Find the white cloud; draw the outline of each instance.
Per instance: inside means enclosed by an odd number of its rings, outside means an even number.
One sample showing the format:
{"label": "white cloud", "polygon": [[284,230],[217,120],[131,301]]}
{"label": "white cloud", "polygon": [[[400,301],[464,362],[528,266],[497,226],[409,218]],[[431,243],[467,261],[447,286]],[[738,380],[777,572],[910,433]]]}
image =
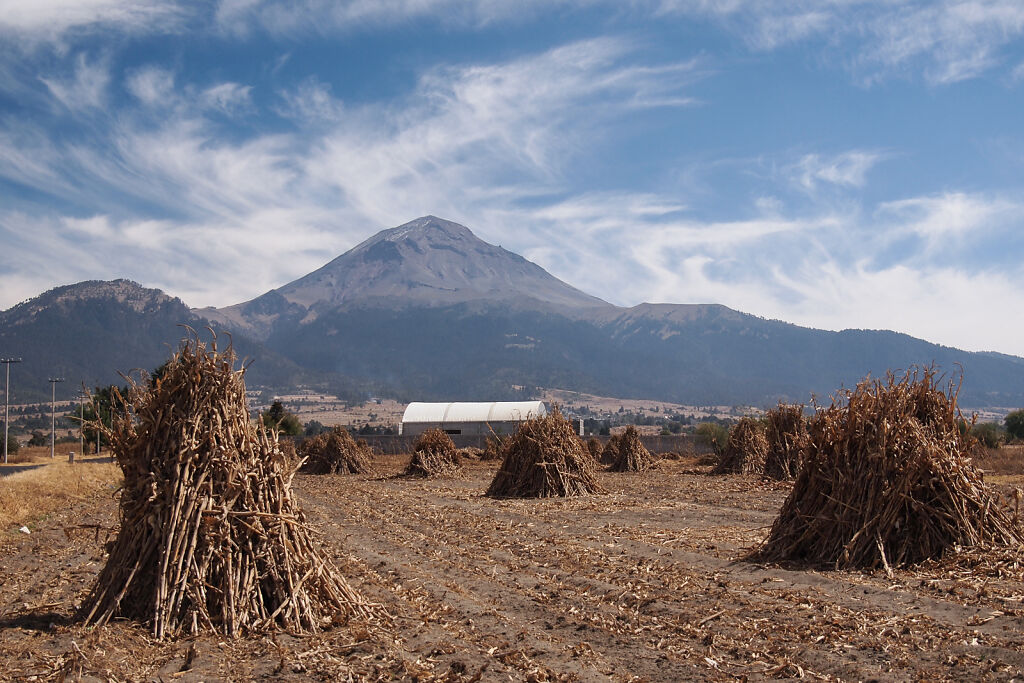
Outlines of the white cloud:
{"label": "white cloud", "polygon": [[807,191],[814,191],[820,182],[849,187],[859,188],[865,185],[867,173],[877,163],[884,158],[883,154],[877,152],[856,150],[829,157],[824,157],[818,154],[807,154],[788,170],[796,183]]}
{"label": "white cloud", "polygon": [[[77,218],[50,209],[39,217],[0,211],[0,228],[7,253],[34,275],[0,274],[4,306],[61,282],[126,276],[181,297],[193,306],[226,305],[247,300],[312,270],[377,230],[429,212],[463,222],[482,237],[530,257],[576,287],[623,305],[654,301],[723,303],[739,310],[821,327],[890,327],[947,344],[1024,353],[1013,327],[983,333],[992,308],[967,304],[972,294],[1008,303],[1008,315],[1021,317],[1023,273],[1002,268],[937,266],[915,254],[891,251],[891,235],[916,237],[937,244],[1019,224],[1024,211],[1017,200],[967,193],[907,197],[872,207],[827,197],[810,208],[791,208],[773,196],[752,197],[716,219],[702,216],[684,192],[619,190],[573,194],[570,172],[597,156],[611,128],[639,108],[688,103],[687,86],[701,75],[700,63],[638,64],[631,43],[599,38],[500,63],[447,66],[426,71],[413,91],[396,101],[344,105],[315,79],[281,93],[282,113],[316,124],[285,133],[235,131],[224,137],[217,111],[238,112],[255,105],[246,83],[193,84],[167,69],[151,66],[127,73],[125,86],[139,103],[110,116],[98,139],[59,146],[29,120],[0,130],[0,175],[76,206]],[[812,191],[825,185],[861,189],[884,152],[856,149],[838,155],[809,154],[784,170],[785,179]],[[937,316],[945,302],[959,307],[957,316]]]}
{"label": "white cloud", "polygon": [[[282,95],[293,111],[321,119],[318,126],[290,133],[223,136],[208,107],[230,108],[252,104],[246,84],[226,83],[203,87],[178,82],[179,75],[154,65],[127,72],[124,84],[139,106],[120,110],[96,130],[108,137],[57,146],[29,120],[0,135],[0,174],[79,206],[88,218],[51,216],[45,238],[70,244],[76,240],[103,240],[105,253],[124,254],[103,264],[83,262],[94,269],[89,277],[126,276],[166,289],[196,305],[237,303],[308,272],[377,230],[429,212],[461,220],[488,233],[485,207],[512,207],[522,200],[556,192],[567,164],[601,144],[607,121],[638,108],[685,101],[684,87],[696,76],[695,63],[653,65],[636,63],[627,42],[601,39],[573,44],[503,63],[435,68],[424,74],[415,90],[400,101],[346,108],[315,80]],[[633,206],[639,216],[658,216],[680,210],[678,201],[639,199]],[[138,214],[164,216],[158,220],[133,217]],[[251,263],[264,264],[253,277]]]}
{"label": "white cloud", "polygon": [[244,33],[257,27],[272,34],[291,35],[313,32],[320,33],[332,32],[370,25],[402,24],[417,19],[429,19],[447,25],[478,27],[496,22],[519,21],[537,11],[559,5],[575,6],[599,3],[574,0],[522,0],[513,3],[502,0],[478,0],[472,3],[461,0],[306,0],[301,4],[280,0],[222,0],[216,10],[216,21],[223,31],[233,34]]}
{"label": "white cloud", "polygon": [[133,34],[176,30],[186,15],[184,8],[176,3],[155,0],[0,0],[0,35],[5,35],[27,46],[33,46],[43,43],[60,43],[72,31],[85,32],[111,28]]}
{"label": "white cloud", "polygon": [[[514,238],[521,251],[564,280],[588,292],[624,306],[642,302],[721,303],[740,311],[823,329],[867,328],[896,330],[939,343],[971,350],[996,350],[1024,355],[1018,325],[992,326],[992,319],[1024,320],[1024,266],[962,260],[941,266],[915,252],[891,248],[891,239],[879,239],[878,231],[925,236],[950,249],[950,236],[978,238],[980,231],[1011,230],[1024,219],[1024,206],[1009,199],[960,194],[936,197],[914,197],[886,204],[864,218],[838,205],[811,215],[780,217],[778,203],[755,203],[753,217],[740,221],[707,221],[681,215],[656,195],[616,195],[579,197],[524,213],[513,210],[480,218],[482,224],[503,226],[513,236],[517,225],[532,226]],[[885,218],[882,228],[876,225],[879,215]]]}
{"label": "white cloud", "polygon": [[814,40],[823,45],[826,53],[849,65],[867,84],[897,75],[919,74],[932,84],[947,84],[975,77],[1005,62],[1003,48],[1024,38],[1024,5],[1017,0],[734,0],[723,2],[704,0],[660,0],[653,3],[664,14],[712,17],[729,27],[755,49],[768,50],[803,41]]}
{"label": "white cloud", "polygon": [[225,82],[208,88],[201,93],[200,99],[206,107],[228,114],[236,113],[251,107],[251,86],[244,86],[237,83]]}
{"label": "white cloud", "polygon": [[70,110],[75,111],[91,108],[98,109],[104,106],[107,88],[110,81],[109,63],[104,59],[90,63],[84,54],[79,54],[75,60],[74,75],[66,79],[52,78],[40,78],[54,97]]}
{"label": "white cloud", "polygon": [[1001,198],[990,198],[979,195],[954,192],[936,196],[920,197],[882,203],[876,213],[896,231],[913,233],[924,239],[931,249],[949,248],[954,242],[970,237],[977,239],[987,232],[1007,228],[1017,231],[1024,214],[1024,203]]}
{"label": "white cloud", "polygon": [[284,91],[280,95],[283,105],[278,108],[278,114],[305,123],[328,124],[337,122],[344,113],[344,103],[332,95],[330,85],[320,82],[316,77],[310,77],[300,82],[296,88]]}
{"label": "white cloud", "polygon": [[142,103],[148,106],[167,106],[174,95],[175,87],[175,76],[171,70],[152,65],[148,65],[140,68],[131,73],[126,80],[126,89]]}
{"label": "white cloud", "polygon": [[[955,267],[919,268],[901,264],[880,270],[831,264],[806,265],[799,280],[788,283],[801,294],[799,306],[775,307],[771,315],[810,326],[834,330],[852,328],[896,330],[945,345],[976,351],[997,350],[1024,356],[1019,330],[1013,325],[996,325],[992,321],[1004,318],[1018,320],[1024,313],[1024,271],[969,271]],[[832,287],[822,287],[821,283],[833,283]]]}

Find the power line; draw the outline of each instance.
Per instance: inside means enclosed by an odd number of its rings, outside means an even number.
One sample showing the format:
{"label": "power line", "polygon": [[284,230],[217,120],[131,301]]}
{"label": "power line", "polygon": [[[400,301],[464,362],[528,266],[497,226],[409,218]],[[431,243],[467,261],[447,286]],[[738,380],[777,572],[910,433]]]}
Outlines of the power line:
{"label": "power line", "polygon": [[48,380],[51,384],[51,437],[50,441],[51,459],[54,459],[55,443],[55,383],[65,382],[64,378],[49,378]]}
{"label": "power line", "polygon": [[9,409],[10,387],[10,364],[23,362],[21,358],[0,358],[0,363],[5,364],[6,368],[5,400],[4,423],[4,435],[3,458],[4,465],[8,463],[8,441]]}

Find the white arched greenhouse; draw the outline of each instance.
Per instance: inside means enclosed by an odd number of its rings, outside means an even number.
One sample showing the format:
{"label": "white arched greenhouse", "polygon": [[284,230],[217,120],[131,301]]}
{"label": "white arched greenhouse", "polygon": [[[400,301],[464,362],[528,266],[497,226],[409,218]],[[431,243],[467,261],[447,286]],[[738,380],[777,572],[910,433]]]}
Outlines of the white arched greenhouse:
{"label": "white arched greenhouse", "polygon": [[417,436],[430,428],[439,428],[451,435],[468,435],[485,436],[493,432],[498,436],[513,434],[524,420],[547,416],[547,410],[543,401],[526,401],[522,402],[464,402],[436,403],[414,402],[409,404],[404,413],[399,434],[410,436]]}

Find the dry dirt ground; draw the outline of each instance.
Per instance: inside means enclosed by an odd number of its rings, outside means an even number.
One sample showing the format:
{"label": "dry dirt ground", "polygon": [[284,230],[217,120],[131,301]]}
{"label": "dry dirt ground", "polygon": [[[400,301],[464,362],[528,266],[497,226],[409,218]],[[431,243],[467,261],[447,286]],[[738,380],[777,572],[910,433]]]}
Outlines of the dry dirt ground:
{"label": "dry dirt ground", "polygon": [[363,597],[379,604],[388,615],[368,623],[350,623],[315,636],[255,635],[238,641],[212,636],[169,642],[152,641],[144,626],[123,622],[91,630],[73,623],[73,605],[83,597],[103,564],[103,543],[115,531],[116,501],[109,493],[41,521],[31,536],[3,531],[0,552],[0,678],[24,680],[347,680],[351,679],[479,681],[560,680],[600,681],[755,680],[800,676],[820,680],[1010,680],[1024,673],[1024,579],[1017,555],[1004,556],[972,570],[969,559],[887,575],[759,566],[739,559],[765,536],[788,487],[746,476],[712,477],[691,461],[666,461],[649,474],[600,474],[606,494],[571,500],[492,500],[481,496],[498,463],[471,462],[460,477],[420,480],[395,477],[407,459],[397,457],[380,460],[380,476],[299,476],[294,486],[311,525],[322,535],[324,548]]}

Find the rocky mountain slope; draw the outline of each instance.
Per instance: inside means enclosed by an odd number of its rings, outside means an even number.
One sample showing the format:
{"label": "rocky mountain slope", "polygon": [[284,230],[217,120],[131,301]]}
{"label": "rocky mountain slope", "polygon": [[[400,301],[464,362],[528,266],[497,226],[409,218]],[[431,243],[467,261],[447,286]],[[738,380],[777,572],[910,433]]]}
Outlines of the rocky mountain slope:
{"label": "rocky mountain slope", "polygon": [[[208,339],[207,321],[196,314],[181,300],[127,280],[90,281],[55,288],[0,313],[0,355],[23,359],[12,368],[12,402],[50,400],[49,377],[63,377],[66,382],[57,386],[57,398],[70,398],[86,387],[126,383],[120,373],[128,374],[137,369],[152,370],[164,362],[187,331],[182,325],[190,325]],[[239,356],[253,361],[248,375],[255,381],[269,384],[290,382],[300,374],[298,367],[240,334],[220,337],[221,346],[232,342]]]}

